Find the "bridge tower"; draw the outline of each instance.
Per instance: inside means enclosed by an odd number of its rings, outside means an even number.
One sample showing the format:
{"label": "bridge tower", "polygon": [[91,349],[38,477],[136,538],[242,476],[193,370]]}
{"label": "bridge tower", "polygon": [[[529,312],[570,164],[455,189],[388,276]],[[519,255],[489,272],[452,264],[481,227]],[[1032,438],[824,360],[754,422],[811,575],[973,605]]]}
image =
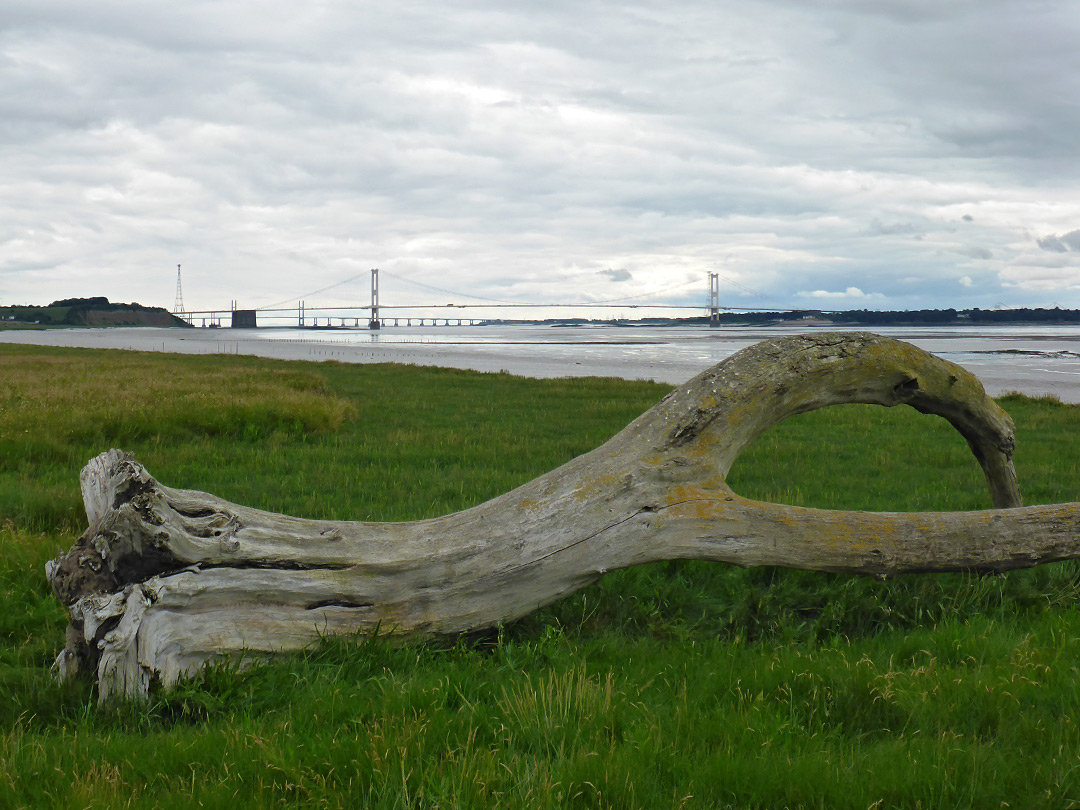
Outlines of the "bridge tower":
{"label": "bridge tower", "polygon": [[717,272],[709,272],[709,324],[710,328],[718,328],[720,324],[719,321],[719,277]]}
{"label": "bridge tower", "polygon": [[182,295],[181,276],[181,265],[177,264],[177,272],[176,291],[174,305],[173,314],[186,320],[185,316],[185,312]]}
{"label": "bridge tower", "polygon": [[381,324],[379,316],[379,290],[378,279],[379,269],[371,269],[371,317],[368,325],[370,330],[377,330],[381,329]]}

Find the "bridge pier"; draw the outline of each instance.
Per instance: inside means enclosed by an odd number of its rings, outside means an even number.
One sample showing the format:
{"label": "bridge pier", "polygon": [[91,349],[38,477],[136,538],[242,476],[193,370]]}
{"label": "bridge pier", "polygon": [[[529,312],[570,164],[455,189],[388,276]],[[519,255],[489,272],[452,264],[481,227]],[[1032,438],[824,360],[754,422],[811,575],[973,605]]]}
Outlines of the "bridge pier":
{"label": "bridge pier", "polygon": [[719,290],[718,273],[709,272],[709,324],[710,328],[718,328],[720,324],[719,319]]}
{"label": "bridge pier", "polygon": [[381,324],[379,316],[379,269],[371,269],[371,302],[370,311],[371,315],[368,327],[372,331],[381,329]]}

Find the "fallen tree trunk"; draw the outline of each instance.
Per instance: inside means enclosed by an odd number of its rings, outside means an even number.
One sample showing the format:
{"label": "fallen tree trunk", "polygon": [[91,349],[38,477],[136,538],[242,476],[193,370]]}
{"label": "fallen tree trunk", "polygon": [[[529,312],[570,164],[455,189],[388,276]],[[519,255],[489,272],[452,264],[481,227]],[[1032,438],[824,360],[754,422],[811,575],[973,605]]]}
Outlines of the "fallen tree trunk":
{"label": "fallen tree trunk", "polygon": [[[604,445],[505,495],[470,509],[435,519],[400,523],[313,521],[258,511],[207,494],[164,487],[128,455],[114,449],[91,460],[80,477],[90,527],[68,553],[48,565],[48,579],[71,613],[67,645],[55,664],[60,676],[93,671],[102,701],[115,694],[144,695],[154,678],[168,686],[211,659],[295,651],[326,635],[381,631],[408,634],[456,634],[512,620],[595,582],[607,571],[657,560],[704,559],[744,566],[768,565],[878,575],[917,571],[981,570],[1000,571],[1078,556],[1078,503],[1023,508],[1012,464],[1013,424],[969,372],[910,345],[866,333],[826,333],[767,340],[728,358],[676,390]],[[870,513],[820,510],[749,501],[732,492],[724,479],[739,453],[763,431],[789,416],[831,404],[855,402],[910,406],[946,418],[962,433],[985,472],[995,510],[957,513]]]}

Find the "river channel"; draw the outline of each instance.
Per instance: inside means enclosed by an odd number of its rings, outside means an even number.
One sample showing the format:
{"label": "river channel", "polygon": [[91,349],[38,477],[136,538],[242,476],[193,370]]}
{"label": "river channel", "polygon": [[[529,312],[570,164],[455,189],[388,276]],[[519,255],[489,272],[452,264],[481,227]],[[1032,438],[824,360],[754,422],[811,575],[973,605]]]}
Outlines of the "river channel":
{"label": "river channel", "polygon": [[[205,354],[220,353],[245,354],[286,359],[350,362],[394,362],[499,371],[533,377],[608,376],[680,383],[751,343],[781,335],[822,330],[818,327],[722,327],[648,327],[515,325],[386,327],[374,332],[364,328],[267,328],[253,329],[207,328],[179,329],[136,328],[0,331],[0,342]],[[992,395],[1016,390],[1031,395],[1054,395],[1067,402],[1080,402],[1080,326],[975,326],[971,327],[882,327],[871,331],[911,342],[976,373]],[[830,326],[830,331],[854,331]]]}

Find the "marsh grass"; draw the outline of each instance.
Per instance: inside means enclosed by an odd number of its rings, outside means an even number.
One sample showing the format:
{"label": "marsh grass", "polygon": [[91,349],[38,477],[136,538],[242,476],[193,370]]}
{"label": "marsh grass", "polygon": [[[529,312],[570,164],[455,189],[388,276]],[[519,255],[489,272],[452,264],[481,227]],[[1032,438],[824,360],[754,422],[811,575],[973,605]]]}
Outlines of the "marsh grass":
{"label": "marsh grass", "polygon": [[[330,639],[303,655],[243,670],[220,664],[143,704],[98,709],[89,686],[54,684],[45,673],[62,640],[66,617],[44,583],[43,564],[82,529],[77,474],[88,458],[112,445],[132,451],[168,485],[202,489],[254,506],[313,517],[389,520],[427,517],[482,502],[599,444],[664,395],[665,386],[607,380],[533,380],[450,370],[0,347],[0,751],[0,807],[314,806],[396,808],[506,807],[705,808],[1067,807],[1080,800],[1080,733],[1077,729],[1080,567],[1070,562],[994,577],[961,574],[873,579],[770,569],[741,570],[698,562],[661,563],[609,574],[602,583],[489,634],[419,643],[380,638]],[[735,466],[730,483],[746,496],[821,507],[908,510],[988,507],[981,476],[964,443],[945,422],[906,410],[847,406],[795,417],[762,437]],[[1053,401],[1009,397],[1003,402],[1018,424],[1017,464],[1027,503],[1078,500],[1080,411]]]}

